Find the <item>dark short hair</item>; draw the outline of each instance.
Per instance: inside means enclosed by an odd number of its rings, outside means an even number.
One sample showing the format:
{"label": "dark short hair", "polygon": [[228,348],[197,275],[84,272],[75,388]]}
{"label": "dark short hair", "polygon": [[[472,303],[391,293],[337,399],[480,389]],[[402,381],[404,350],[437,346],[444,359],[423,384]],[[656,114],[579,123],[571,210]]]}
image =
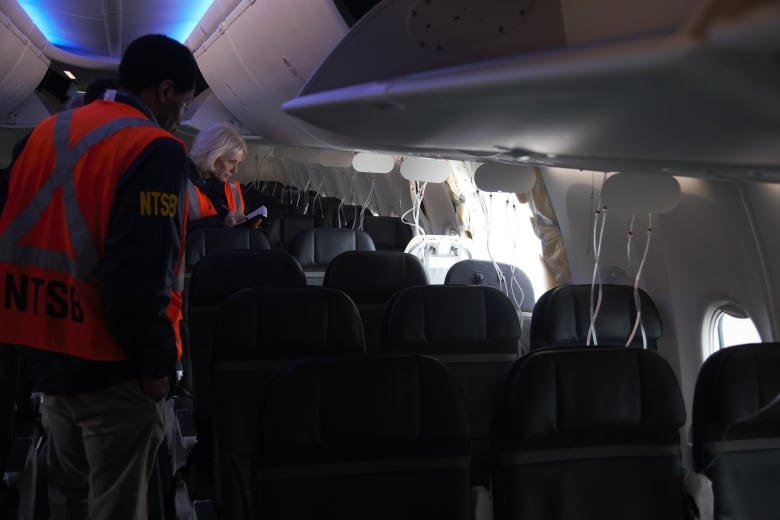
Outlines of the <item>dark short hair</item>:
{"label": "dark short hair", "polygon": [[152,34],[139,37],[128,45],[122,57],[119,67],[119,85],[129,92],[138,94],[149,88],[154,87],[166,80],[173,80],[174,92],[181,93],[193,89],[195,85],[198,67],[192,52],[184,45],[166,36],[158,34]]}
{"label": "dark short hair", "polygon": [[119,86],[118,80],[110,77],[102,77],[94,80],[89,83],[84,94],[83,101],[84,105],[88,104],[95,100],[103,98],[106,90],[113,89],[117,89]]}

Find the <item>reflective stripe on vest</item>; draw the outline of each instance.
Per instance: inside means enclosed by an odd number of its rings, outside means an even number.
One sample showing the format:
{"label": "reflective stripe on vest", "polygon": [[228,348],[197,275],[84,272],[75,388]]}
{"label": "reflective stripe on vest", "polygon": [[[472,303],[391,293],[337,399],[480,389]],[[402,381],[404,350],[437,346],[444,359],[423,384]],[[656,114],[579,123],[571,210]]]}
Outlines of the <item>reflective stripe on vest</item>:
{"label": "reflective stripe on vest", "polygon": [[[76,128],[88,130],[76,143],[70,146],[73,111],[63,112],[37,128],[18,162],[19,195],[26,202],[6,205],[0,244],[0,283],[4,304],[0,309],[4,324],[0,329],[0,343],[14,343],[98,361],[120,361],[126,359],[124,351],[110,332],[105,321],[99,288],[91,278],[100,259],[106,214],[110,214],[110,205],[102,204],[101,208],[79,205],[79,196],[88,192],[77,192],[77,179],[88,175],[84,189],[90,190],[93,173],[85,173],[77,165],[91,148],[123,130],[138,129],[136,133],[128,133],[128,147],[122,156],[114,158],[109,147],[92,156],[94,160],[102,159],[101,153],[106,155],[105,186],[111,190],[123,172],[118,170],[126,163],[130,164],[149,143],[160,137],[174,138],[132,107],[118,104],[101,109],[116,111],[116,117],[94,127],[86,120]],[[174,286],[166,314],[170,320],[179,350],[178,325],[180,314],[181,294]],[[54,159],[36,165],[36,153],[52,153]],[[26,189],[22,183],[26,173],[31,180]],[[64,220],[50,220],[59,218],[58,207],[63,209]],[[102,234],[94,237],[96,221]],[[180,274],[180,257],[175,274]],[[33,170],[37,165],[47,171]],[[82,133],[74,129],[74,136]],[[111,112],[100,112],[104,117]]]}
{"label": "reflective stripe on vest", "polygon": [[189,209],[188,218],[188,222],[219,214],[216,210],[206,194],[201,191],[189,178],[187,181],[187,196]]}
{"label": "reflective stripe on vest", "polygon": [[[90,232],[77,202],[74,174],[73,169],[84,153],[91,147],[122,129],[140,126],[157,127],[152,121],[135,117],[121,118],[112,121],[91,131],[72,147],[68,146],[72,111],[66,111],[56,117],[54,130],[55,166],[50,178],[42,185],[29,205],[19,214],[0,237],[0,261],[18,263],[35,266],[48,270],[68,272],[73,278],[84,279],[96,266],[98,258]],[[38,221],[39,216],[50,202],[54,193],[59,187],[63,188],[67,224],[73,248],[77,255],[77,259],[71,259],[65,252],[45,250],[29,246],[23,246],[16,244]]]}
{"label": "reflective stripe on vest", "polygon": [[225,184],[225,188],[226,196],[230,210],[239,212],[243,214],[244,212],[244,203],[239,183],[236,181],[227,181]]}

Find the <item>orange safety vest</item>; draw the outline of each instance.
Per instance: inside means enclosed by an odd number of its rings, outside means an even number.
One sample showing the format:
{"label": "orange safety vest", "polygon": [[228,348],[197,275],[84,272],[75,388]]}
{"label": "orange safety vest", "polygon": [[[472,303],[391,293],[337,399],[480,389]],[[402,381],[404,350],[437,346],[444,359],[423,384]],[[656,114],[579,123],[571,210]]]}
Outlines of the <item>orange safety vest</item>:
{"label": "orange safety vest", "polygon": [[[96,102],[85,107],[50,117],[37,126],[14,166],[11,191],[0,221],[0,342],[27,346],[96,361],[126,361],[125,352],[107,326],[98,285],[90,278],[104,252],[104,245],[119,178],[150,143],[157,138],[175,139],[172,135],[159,127],[139,110],[123,103]],[[183,246],[175,268],[179,286],[172,289],[166,314],[175,333],[179,357],[182,351],[179,333],[183,283]],[[179,202],[169,200],[174,208]]]}
{"label": "orange safety vest", "polygon": [[[207,195],[192,182],[188,180],[187,187],[187,195],[189,208],[188,219],[192,221],[219,214],[217,210]],[[227,181],[224,184],[226,198],[229,210],[245,213],[245,206],[242,192],[239,181]]]}

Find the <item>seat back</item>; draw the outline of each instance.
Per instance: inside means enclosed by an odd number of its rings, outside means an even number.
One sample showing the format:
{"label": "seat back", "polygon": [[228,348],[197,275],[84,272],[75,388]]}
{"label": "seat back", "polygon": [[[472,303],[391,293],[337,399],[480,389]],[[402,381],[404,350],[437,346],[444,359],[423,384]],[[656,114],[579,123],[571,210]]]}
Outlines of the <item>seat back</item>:
{"label": "seat back", "polygon": [[551,520],[633,520],[684,519],[684,508],[679,430],[685,421],[684,404],[674,373],[666,362],[654,352],[640,349],[571,347],[533,351],[519,360],[509,372],[498,399],[493,422],[492,442],[495,455],[492,477],[495,520],[522,518],[543,518]]}
{"label": "seat back", "polygon": [[412,227],[405,223],[399,217],[379,216],[364,215],[363,224],[362,229],[371,236],[377,250],[387,250],[404,251],[409,242],[413,236]]}
{"label": "seat back", "polygon": [[252,500],[253,464],[256,459],[257,439],[261,435],[257,422],[267,383],[278,368],[299,357],[308,355],[364,353],[363,333],[358,311],[346,295],[333,289],[307,287],[294,289],[257,288],[244,290],[233,295],[221,306],[216,328],[216,338],[212,361],[213,367],[214,418],[212,426],[215,443],[217,505],[222,517],[231,519],[256,518]]}
{"label": "seat back", "polygon": [[427,275],[421,263],[415,256],[397,251],[348,251],[337,256],[331,261],[325,273],[323,286],[343,291],[354,301],[360,312],[366,337],[366,348],[368,352],[377,352],[381,349],[382,335],[382,325],[387,303],[395,292],[406,287],[429,284]]}
{"label": "seat back", "polygon": [[304,269],[314,269],[318,268],[324,270],[337,255],[347,251],[374,251],[375,247],[370,237],[365,232],[351,229],[323,228],[303,230],[296,236],[290,246],[289,250],[298,260]]}
{"label": "seat back", "polygon": [[376,356],[307,359],[282,369],[269,385],[262,413],[262,429],[257,441],[260,451],[258,459],[256,496],[260,499],[258,516],[269,520],[337,518],[345,520],[434,519],[466,520],[471,519],[468,444],[468,423],[466,407],[457,382],[443,365],[434,359],[422,356]]}
{"label": "seat back", "polygon": [[384,325],[385,351],[395,353],[420,353],[434,356],[445,363],[456,377],[464,389],[469,409],[475,471],[475,478],[481,485],[487,481],[487,454],[490,414],[496,391],[506,371],[518,357],[519,323],[512,304],[504,294],[492,287],[476,286],[431,285],[414,287],[399,291],[388,304]]}
{"label": "seat back", "polygon": [[208,431],[209,423],[212,367],[211,363],[216,319],[220,306],[232,294],[246,288],[255,287],[305,287],[306,283],[302,269],[295,259],[286,252],[270,251],[216,251],[203,258],[192,275],[189,286],[187,321],[190,336],[189,347],[183,352],[182,363],[184,371],[183,384],[193,394],[196,425],[199,432]]}
{"label": "seat back", "polygon": [[702,366],[695,387],[692,422],[694,465],[697,472],[704,473],[712,481],[714,500],[715,518],[748,518],[756,520],[775,518],[780,510],[780,471],[780,404],[776,403],[758,413],[780,395],[780,343],[737,345],[718,351],[709,357]]}
{"label": "seat back", "polygon": [[[531,324],[530,345],[531,349],[580,345],[586,345],[590,325],[591,285],[564,285],[549,290],[540,297],[534,307]],[[623,346],[631,335],[636,316],[636,306],[634,302],[634,290],[632,286],[603,284],[601,302],[595,325],[598,346],[616,347]],[[663,334],[661,318],[653,301],[644,290],[639,288],[641,316],[641,321],[647,341],[647,349],[657,350],[657,341]],[[629,346],[642,348],[643,344],[642,332],[639,328]],[[594,305],[598,297],[598,286],[592,290]]]}
{"label": "seat back", "polygon": [[269,238],[272,247],[282,249],[288,249],[294,239],[300,232],[314,228],[318,225],[318,221],[316,217],[311,215],[300,215],[289,214],[272,218],[269,231]]}
{"label": "seat back", "polygon": [[481,285],[493,287],[507,294],[517,311],[529,312],[533,311],[535,301],[533,287],[529,278],[523,271],[515,266],[503,263],[480,260],[463,260],[451,266],[445,276],[444,284],[453,285]]}
{"label": "seat back", "polygon": [[262,231],[245,227],[231,228],[212,227],[195,229],[187,235],[185,255],[185,264],[187,271],[193,271],[204,256],[213,251],[228,250],[266,250],[271,248],[268,239]]}

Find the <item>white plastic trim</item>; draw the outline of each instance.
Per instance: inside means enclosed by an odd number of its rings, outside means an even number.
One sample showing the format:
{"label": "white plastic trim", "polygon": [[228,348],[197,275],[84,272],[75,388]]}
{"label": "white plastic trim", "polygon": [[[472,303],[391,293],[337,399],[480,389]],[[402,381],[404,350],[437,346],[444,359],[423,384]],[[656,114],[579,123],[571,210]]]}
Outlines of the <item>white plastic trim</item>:
{"label": "white plastic trim", "polygon": [[602,200],[609,210],[631,213],[666,213],[674,209],[679,201],[681,193],[680,185],[675,177],[664,175],[618,173],[606,179],[602,191]]}
{"label": "white plastic trim", "polygon": [[474,179],[477,186],[480,190],[488,192],[523,193],[527,193],[533,188],[536,179],[533,167],[524,165],[517,165],[498,163],[486,163],[479,166],[475,173]]}

